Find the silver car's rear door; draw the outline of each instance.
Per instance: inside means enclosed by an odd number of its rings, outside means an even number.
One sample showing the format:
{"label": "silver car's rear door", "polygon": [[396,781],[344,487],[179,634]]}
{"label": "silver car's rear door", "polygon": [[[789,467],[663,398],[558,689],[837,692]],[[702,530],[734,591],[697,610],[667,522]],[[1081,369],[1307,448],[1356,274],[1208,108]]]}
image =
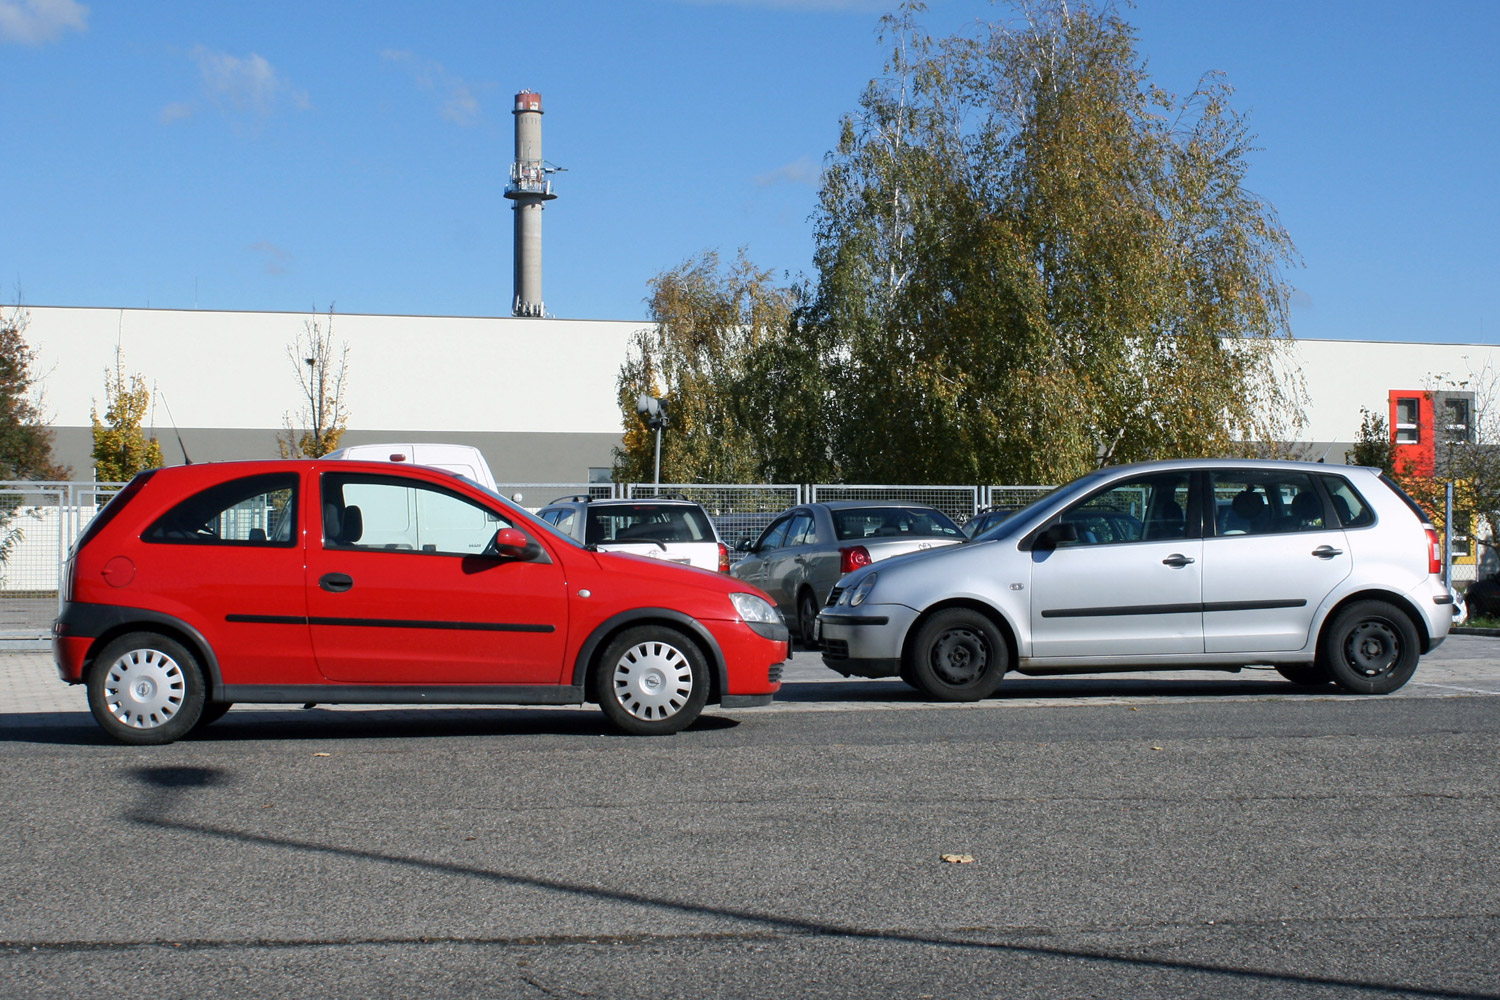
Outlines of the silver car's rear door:
{"label": "silver car's rear door", "polygon": [[1312,617],[1326,596],[1353,570],[1347,537],[1307,474],[1280,470],[1215,470],[1210,473],[1215,499],[1214,536],[1204,540],[1203,583],[1205,641],[1207,652],[1297,651],[1309,643]]}

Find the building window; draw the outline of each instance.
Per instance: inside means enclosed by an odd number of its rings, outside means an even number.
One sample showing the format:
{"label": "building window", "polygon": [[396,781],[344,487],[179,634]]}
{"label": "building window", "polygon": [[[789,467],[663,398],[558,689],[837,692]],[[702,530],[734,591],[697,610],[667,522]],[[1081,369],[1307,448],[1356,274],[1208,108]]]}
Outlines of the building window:
{"label": "building window", "polygon": [[1407,397],[1396,399],[1396,413],[1395,444],[1417,444],[1420,439],[1419,415],[1420,411],[1420,399]]}
{"label": "building window", "polygon": [[1473,518],[1471,512],[1455,510],[1453,517],[1452,553],[1455,558],[1467,558],[1472,554],[1471,541],[1472,522]]}
{"label": "building window", "polygon": [[1451,397],[1444,400],[1444,418],[1443,422],[1444,440],[1449,443],[1467,443],[1470,439],[1470,404],[1468,399]]}

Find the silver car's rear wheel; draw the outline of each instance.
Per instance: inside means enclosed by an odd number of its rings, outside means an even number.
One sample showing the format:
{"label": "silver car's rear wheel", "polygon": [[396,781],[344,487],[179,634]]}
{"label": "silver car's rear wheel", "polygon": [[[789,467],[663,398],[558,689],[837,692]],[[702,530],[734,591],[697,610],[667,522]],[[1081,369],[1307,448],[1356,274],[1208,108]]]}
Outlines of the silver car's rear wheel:
{"label": "silver car's rear wheel", "polygon": [[601,708],[615,725],[626,732],[643,735],[669,734],[679,731],[697,718],[707,700],[708,677],[705,662],[697,646],[680,633],[660,626],[642,626],[623,631],[606,649],[596,667],[595,684]]}
{"label": "silver car's rear wheel", "polygon": [[194,656],[177,641],[152,633],[132,633],[114,640],[95,658],[87,679],[89,706],[98,723],[115,739],[132,744],[161,744],[171,742],[186,734],[198,722],[204,706],[205,686],[201,670]]}
{"label": "silver car's rear wheel", "polygon": [[1383,601],[1361,601],[1348,606],[1335,615],[1325,629],[1322,638],[1323,661],[1339,685],[1352,692],[1364,694],[1386,694],[1401,688],[1414,673],[1420,656],[1419,639],[1411,619],[1397,608]]}

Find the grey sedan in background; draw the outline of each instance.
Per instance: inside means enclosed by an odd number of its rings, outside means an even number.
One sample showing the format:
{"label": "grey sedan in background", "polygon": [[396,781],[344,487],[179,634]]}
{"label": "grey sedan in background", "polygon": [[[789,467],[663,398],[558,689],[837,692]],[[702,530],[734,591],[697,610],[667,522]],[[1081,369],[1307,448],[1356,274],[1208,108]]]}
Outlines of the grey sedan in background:
{"label": "grey sedan in background", "polygon": [[755,540],[741,539],[735,548],[746,555],[731,570],[733,575],[769,593],[804,644],[813,646],[816,617],[837,580],[844,574],[886,558],[956,544],[967,540],[961,529],[941,511],[925,505],[864,501],[832,501],[800,505],[778,516]]}

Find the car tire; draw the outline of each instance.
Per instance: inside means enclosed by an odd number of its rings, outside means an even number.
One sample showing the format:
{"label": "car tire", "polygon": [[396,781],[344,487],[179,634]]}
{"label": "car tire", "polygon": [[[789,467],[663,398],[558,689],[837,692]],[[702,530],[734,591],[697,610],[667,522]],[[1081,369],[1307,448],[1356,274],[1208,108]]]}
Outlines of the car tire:
{"label": "car tire", "polygon": [[1322,663],[1313,664],[1284,664],[1275,666],[1275,670],[1284,678],[1292,683],[1304,686],[1325,686],[1334,682],[1334,677],[1326,665]]}
{"label": "car tire", "polygon": [[804,647],[809,650],[815,650],[820,647],[815,638],[814,633],[818,611],[816,599],[811,591],[804,589],[798,597],[798,623],[799,637]]}
{"label": "car tire", "polygon": [[1350,605],[1337,613],[1323,632],[1322,647],[1323,660],[1336,683],[1354,694],[1386,694],[1401,688],[1415,672],[1420,654],[1418,634],[1409,617],[1397,608],[1383,601],[1361,601]]}
{"label": "car tire", "polygon": [[916,687],[936,699],[955,702],[974,701],[990,696],[999,686],[1009,666],[1009,651],[1003,635],[991,620],[976,611],[958,608],[937,613],[927,620],[919,630],[909,653],[911,678]]}
{"label": "car tire", "polygon": [[89,707],[97,722],[114,740],[133,745],[158,745],[173,742],[192,730],[204,712],[206,687],[203,672],[195,656],[182,644],[161,634],[141,632],[126,634],[112,641],[95,657],[86,678]]}
{"label": "car tire", "polygon": [[605,649],[595,668],[595,688],[602,711],[619,730],[633,735],[666,735],[678,732],[696,720],[706,703],[709,683],[707,665],[700,648],[680,632],[660,625],[633,627],[619,634]]}

